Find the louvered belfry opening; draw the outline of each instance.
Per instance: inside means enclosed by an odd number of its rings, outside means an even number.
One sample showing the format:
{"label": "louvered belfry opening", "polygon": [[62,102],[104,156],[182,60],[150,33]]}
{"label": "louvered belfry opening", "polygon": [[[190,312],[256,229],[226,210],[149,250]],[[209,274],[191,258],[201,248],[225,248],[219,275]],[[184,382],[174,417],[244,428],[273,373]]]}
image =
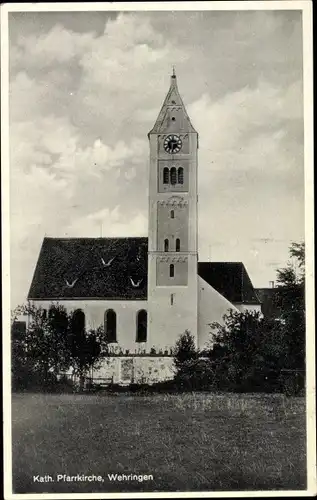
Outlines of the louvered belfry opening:
{"label": "louvered belfry opening", "polygon": [[174,185],[177,183],[177,177],[176,168],[174,167],[172,167],[170,171],[170,176],[171,184]]}
{"label": "louvered belfry opening", "polygon": [[163,182],[164,184],[168,184],[169,182],[169,168],[167,167],[165,167],[163,171]]}
{"label": "louvered belfry opening", "polygon": [[184,171],[183,167],[179,167],[178,170],[178,184],[183,184],[184,182]]}

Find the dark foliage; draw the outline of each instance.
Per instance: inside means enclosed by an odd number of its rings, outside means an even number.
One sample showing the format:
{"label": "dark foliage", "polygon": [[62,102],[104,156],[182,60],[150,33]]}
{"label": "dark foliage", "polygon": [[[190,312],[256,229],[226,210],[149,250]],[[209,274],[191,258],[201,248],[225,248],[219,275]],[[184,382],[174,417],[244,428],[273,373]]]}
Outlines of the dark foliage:
{"label": "dark foliage", "polygon": [[[12,390],[26,390],[61,391],[64,387],[65,391],[73,389],[74,384],[64,377],[60,379],[59,374],[66,371],[72,367],[75,375],[79,376],[81,388],[83,386],[85,373],[92,365],[96,366],[107,353],[107,341],[102,328],[87,331],[78,315],[68,314],[64,307],[59,305],[51,305],[48,315],[42,308],[30,305],[19,308],[12,316],[11,340],[12,352]],[[28,324],[23,331],[17,327],[16,316],[22,314],[28,317]]]}

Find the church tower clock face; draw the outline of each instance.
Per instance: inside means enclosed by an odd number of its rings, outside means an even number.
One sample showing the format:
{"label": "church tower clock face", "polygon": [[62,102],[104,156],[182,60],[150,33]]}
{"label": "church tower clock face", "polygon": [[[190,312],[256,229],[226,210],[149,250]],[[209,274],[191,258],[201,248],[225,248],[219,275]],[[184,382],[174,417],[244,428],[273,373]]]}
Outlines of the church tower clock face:
{"label": "church tower clock face", "polygon": [[177,153],[181,150],[182,146],[182,141],[180,137],[176,135],[172,134],[174,135],[169,135],[165,138],[164,143],[164,150],[170,154]]}

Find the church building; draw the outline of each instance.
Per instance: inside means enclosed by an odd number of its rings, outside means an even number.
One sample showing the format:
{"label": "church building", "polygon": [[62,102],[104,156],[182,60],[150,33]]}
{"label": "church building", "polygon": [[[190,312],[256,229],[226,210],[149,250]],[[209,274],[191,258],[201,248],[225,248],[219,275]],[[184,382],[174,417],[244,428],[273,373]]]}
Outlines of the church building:
{"label": "church building", "polygon": [[172,350],[179,336],[188,329],[194,337],[197,346],[201,349],[210,341],[210,322],[223,322],[223,315],[231,309],[242,311],[247,309],[261,311],[261,304],[243,263],[239,262],[198,262],[198,163],[197,159],[198,135],[189,118],[178,89],[176,76],[173,71],[169,90],[154,126],[148,134],[149,144],[149,218],[148,237],[100,238],[44,238],[28,296],[29,302],[48,310],[52,303],[60,303],[69,311],[74,312],[86,327],[96,328],[103,324],[110,343],[111,356],[104,359],[101,367],[94,371],[93,377],[110,378],[117,383],[126,383],[142,381],[152,382],[172,377],[173,370]]}

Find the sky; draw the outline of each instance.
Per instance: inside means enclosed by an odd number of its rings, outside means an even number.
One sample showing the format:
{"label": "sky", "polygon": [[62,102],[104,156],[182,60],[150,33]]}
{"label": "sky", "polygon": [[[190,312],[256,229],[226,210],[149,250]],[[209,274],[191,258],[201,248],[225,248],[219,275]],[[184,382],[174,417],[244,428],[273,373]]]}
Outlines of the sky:
{"label": "sky", "polygon": [[276,269],[286,264],[290,242],[304,239],[304,169],[303,146],[302,32],[300,11],[237,11],[180,12],[30,12],[9,14],[10,112],[10,182],[11,308],[25,301],[44,237],[147,236],[149,148],[147,134],[154,124],[169,87],[172,64],[176,70],[179,90],[191,120],[199,135],[199,261],[243,261],[255,287],[265,287],[276,278]]}

